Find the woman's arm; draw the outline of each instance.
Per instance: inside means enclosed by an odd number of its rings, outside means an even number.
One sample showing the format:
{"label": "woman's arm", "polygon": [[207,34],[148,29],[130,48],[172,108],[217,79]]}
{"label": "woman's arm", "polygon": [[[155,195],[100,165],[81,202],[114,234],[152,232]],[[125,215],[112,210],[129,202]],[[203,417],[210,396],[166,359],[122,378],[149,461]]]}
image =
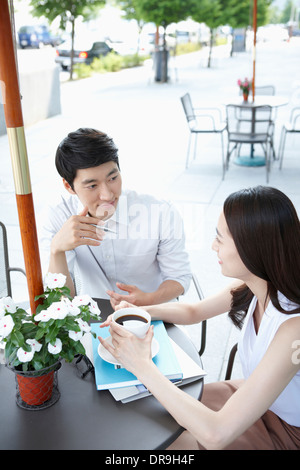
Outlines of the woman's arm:
{"label": "woman's arm", "polygon": [[292,359],[294,351],[292,346],[295,341],[299,341],[300,323],[300,318],[292,318],[284,323],[279,329],[262,360],[251,376],[244,383],[232,396],[220,411],[214,412],[178,388],[162,375],[151,359],[150,346],[153,334],[152,328],[148,333],[145,340],[141,340],[115,324],[111,324],[111,330],[114,348],[108,347],[109,351],[130,371],[137,377],[160,402],[181,426],[190,431],[193,436],[207,449],[222,449],[231,443],[267,411],[271,405],[300,368],[300,364],[296,364]]}
{"label": "woman's arm", "polygon": [[[149,312],[153,320],[161,319],[166,322],[178,324],[194,324],[226,312],[229,311],[232,297],[231,290],[241,285],[241,281],[235,281],[218,293],[193,304],[181,302],[171,302],[155,305],[150,305],[141,307]],[[123,301],[116,309],[125,308],[130,305]]]}
{"label": "woman's arm", "polygon": [[[171,302],[155,305],[149,305],[141,307],[142,308],[150,313],[152,320],[156,320],[160,319],[166,322],[185,325],[198,323],[205,320],[229,311],[232,297],[231,290],[241,285],[241,281],[235,281],[217,294],[213,295],[193,304],[180,302]],[[116,310],[135,306],[135,305],[125,301],[123,301],[113,308]],[[112,316],[111,314],[101,326],[102,327],[106,327],[110,325]]]}

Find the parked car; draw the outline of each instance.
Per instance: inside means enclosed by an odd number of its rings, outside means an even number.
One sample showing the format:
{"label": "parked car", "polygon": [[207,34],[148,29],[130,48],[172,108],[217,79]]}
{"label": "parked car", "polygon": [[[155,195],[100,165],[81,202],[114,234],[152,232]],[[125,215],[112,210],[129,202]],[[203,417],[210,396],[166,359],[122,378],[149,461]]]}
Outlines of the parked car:
{"label": "parked car", "polygon": [[257,30],[257,41],[267,42],[272,41],[270,42],[279,41],[288,41],[289,37],[288,32],[286,28],[278,24],[275,25],[271,24],[272,25],[267,25],[263,27],[259,27]]}
{"label": "parked car", "polygon": [[[98,58],[106,55],[113,50],[105,41],[96,41],[92,42],[78,41],[75,38],[74,47],[73,64],[82,63],[91,64],[94,58]],[[71,60],[71,41],[68,40],[63,43],[56,49],[56,53],[55,62],[62,66],[62,70],[66,70],[70,68]]]}
{"label": "parked car", "polygon": [[42,25],[36,25],[34,26],[23,26],[19,29],[18,34],[19,44],[22,49],[28,47],[39,48],[45,45],[50,45],[54,47],[61,43],[60,38],[51,34],[46,26]]}

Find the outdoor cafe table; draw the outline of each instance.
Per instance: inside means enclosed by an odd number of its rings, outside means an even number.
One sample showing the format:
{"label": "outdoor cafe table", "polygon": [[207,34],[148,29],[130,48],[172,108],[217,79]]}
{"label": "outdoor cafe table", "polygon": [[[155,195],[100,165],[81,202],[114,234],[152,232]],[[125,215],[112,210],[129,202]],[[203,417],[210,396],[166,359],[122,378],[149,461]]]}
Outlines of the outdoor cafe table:
{"label": "outdoor cafe table", "polygon": [[[58,385],[61,396],[53,406],[42,410],[34,411],[21,408],[15,402],[16,389],[15,376],[5,365],[0,365],[0,414],[1,418],[0,433],[0,450],[80,450],[143,450],[164,449],[174,441],[183,430],[178,424],[152,395],[144,398],[124,404],[115,400],[108,390],[102,391],[97,391],[93,372],[88,374],[84,380],[80,378],[73,364],[63,363],[58,373]],[[185,332],[171,324],[166,324],[168,333],[172,339],[202,367],[201,360],[197,351]],[[197,399],[201,398],[203,383],[203,379],[181,387],[185,392]],[[101,310],[101,317],[103,321],[112,310],[108,300],[96,299]]]}
{"label": "outdoor cafe table", "polygon": [[[252,110],[251,134],[255,134],[255,117],[256,109],[261,106],[269,106],[272,108],[277,108],[288,104],[288,100],[285,96],[267,95],[259,95],[255,96],[254,102],[250,94],[248,101],[244,101],[242,96],[236,97],[230,100],[225,104],[230,105],[235,105],[240,106],[243,108]],[[254,145],[251,145],[251,152],[249,157],[245,157],[236,159],[235,163],[240,165],[253,166],[261,166],[265,165],[265,157],[254,156]]]}

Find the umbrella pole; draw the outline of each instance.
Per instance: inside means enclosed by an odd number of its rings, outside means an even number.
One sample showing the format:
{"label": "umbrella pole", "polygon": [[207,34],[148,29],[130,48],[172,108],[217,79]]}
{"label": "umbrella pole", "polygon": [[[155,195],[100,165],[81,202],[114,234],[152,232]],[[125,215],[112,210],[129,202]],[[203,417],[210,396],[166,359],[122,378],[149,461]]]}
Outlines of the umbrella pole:
{"label": "umbrella pole", "polygon": [[43,285],[39,251],[31,185],[27,152],[18,79],[9,9],[7,0],[1,0],[0,17],[0,83],[2,91],[5,118],[10,149],[13,172],[20,229],[22,242],[30,305],[32,314],[35,313],[38,302],[34,301],[35,296],[43,293]]}
{"label": "umbrella pole", "polygon": [[255,100],[255,79],[256,69],[255,71],[256,63],[256,41],[257,21],[257,0],[253,0],[253,31],[254,35],[253,44],[253,68],[252,89],[252,93],[253,103]]}

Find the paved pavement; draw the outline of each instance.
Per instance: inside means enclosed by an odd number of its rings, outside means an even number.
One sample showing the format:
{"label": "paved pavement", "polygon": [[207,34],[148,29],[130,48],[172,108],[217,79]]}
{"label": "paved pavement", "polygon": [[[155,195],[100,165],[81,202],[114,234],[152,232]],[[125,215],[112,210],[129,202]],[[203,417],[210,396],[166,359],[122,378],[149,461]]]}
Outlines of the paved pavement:
{"label": "paved pavement", "polygon": [[[216,224],[224,200],[228,194],[241,188],[266,183],[264,167],[257,168],[241,167],[232,163],[223,182],[221,171],[221,150],[218,136],[206,136],[199,140],[196,158],[186,171],[185,164],[188,136],[188,130],[179,97],[189,91],[196,107],[206,103],[222,105],[238,94],[237,79],[252,76],[252,55],[250,51],[230,57],[227,47],[219,47],[214,50],[211,69],[207,69],[207,50],[179,57],[170,61],[170,81],[165,84],[156,83],[153,79],[151,61],[142,67],[112,74],[100,75],[76,82],[61,82],[62,114],[38,123],[25,129],[37,223],[39,228],[45,207],[56,199],[63,190],[54,166],[54,156],[57,145],[67,132],[86,126],[98,128],[111,135],[118,146],[124,186],[170,199],[178,206],[184,218],[188,250],[190,254],[192,267],[206,296],[211,294],[228,282],[220,273],[215,253],[211,249]],[[291,107],[300,104],[300,92],[297,99],[297,89],[300,85],[300,38],[295,38],[289,43],[259,44],[257,48],[256,71],[256,85],[273,84],[276,88],[276,94],[285,96],[290,104],[278,109],[275,131],[275,146],[277,150],[282,123],[289,115]],[[10,263],[16,266],[24,266],[7,136],[1,136],[0,141],[1,170],[0,177],[0,220],[6,224],[8,231]],[[237,334],[225,315],[208,323],[207,343],[203,358],[208,382],[223,378],[229,350],[236,341]],[[273,163],[269,184],[282,190],[292,199],[299,212],[300,206],[300,179],[299,138],[293,137],[287,142],[283,169],[279,171],[277,161]],[[27,297],[26,284],[19,274],[13,274],[14,300],[23,300]],[[196,345],[199,341],[200,326],[186,328]],[[240,376],[239,365],[237,361],[233,376]],[[196,300],[192,288],[188,295],[188,300]]]}

